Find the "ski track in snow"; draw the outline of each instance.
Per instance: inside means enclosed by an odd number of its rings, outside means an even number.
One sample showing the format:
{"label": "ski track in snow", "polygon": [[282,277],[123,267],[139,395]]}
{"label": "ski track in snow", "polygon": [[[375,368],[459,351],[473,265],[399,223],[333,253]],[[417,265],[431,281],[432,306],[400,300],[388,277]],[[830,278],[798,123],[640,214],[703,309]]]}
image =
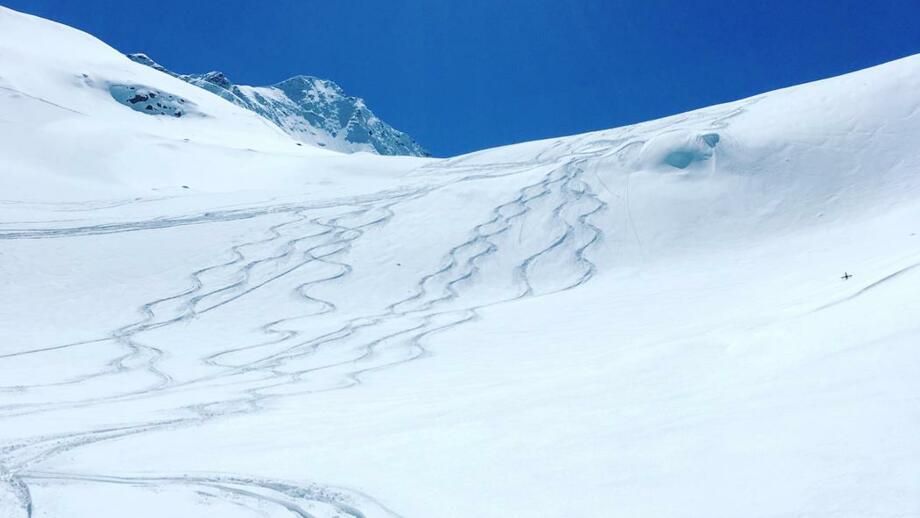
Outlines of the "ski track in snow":
{"label": "ski track in snow", "polygon": [[[245,220],[281,214],[286,220],[266,227],[262,235],[222,252],[227,259],[189,273],[189,289],[147,302],[139,308],[141,318],[96,339],[0,355],[0,359],[115,342],[123,351],[99,371],[49,384],[0,387],[8,396],[27,395],[33,390],[72,388],[99,378],[128,375],[148,380],[147,385],[74,401],[19,402],[0,406],[0,418],[95,407],[198,390],[217,390],[220,398],[171,407],[173,417],[141,416],[124,425],[56,435],[39,435],[0,446],[0,476],[18,497],[24,517],[34,514],[29,485],[58,483],[121,484],[151,488],[172,486],[232,495],[245,501],[274,506],[292,516],[397,516],[369,497],[353,490],[290,483],[245,476],[185,474],[127,477],[104,474],[55,473],[37,467],[44,461],[86,445],[154,431],[196,425],[225,416],[259,411],[269,399],[349,388],[362,382],[362,375],[426,357],[425,338],[478,318],[478,310],[491,305],[571,289],[589,281],[597,270],[590,258],[591,248],[605,238],[602,230],[590,220],[608,207],[583,174],[593,158],[609,156],[645,142],[626,133],[622,139],[589,141],[578,148],[561,139],[530,161],[507,164],[464,165],[469,157],[444,161],[435,168],[450,179],[431,186],[311,204],[288,203],[254,208],[239,208],[146,220],[57,227],[50,223],[0,230],[0,240],[69,238]],[[468,239],[444,252],[444,265],[417,279],[412,295],[390,303],[383,312],[346,318],[335,330],[311,337],[290,324],[297,320],[336,315],[337,303],[310,295],[311,287],[346,279],[355,267],[347,261],[351,246],[370,230],[390,224],[400,205],[456,183],[519,175],[548,164],[555,164],[539,181],[520,187],[511,199],[493,208],[489,219],[472,227]],[[258,326],[265,340],[249,344],[237,344],[199,358],[209,374],[179,380],[162,365],[169,351],[144,335],[224,309],[264,287],[288,282],[306,310],[298,316],[267,321]],[[546,218],[542,244],[534,250],[521,250],[513,241],[524,234],[527,217]],[[513,280],[511,289],[476,297],[475,289],[499,283],[489,275],[506,275]],[[335,271],[306,281],[287,280],[310,264],[320,264]],[[515,258],[511,272],[485,270],[491,259],[506,256]],[[714,130],[742,111],[742,107],[709,119]],[[86,212],[118,206],[122,202],[89,204]],[[552,260],[567,262],[570,275],[553,268]],[[546,262],[552,275],[535,271]],[[360,347],[349,347],[348,342],[358,340]],[[320,508],[328,514],[313,514]]]}
{"label": "ski track in snow", "polygon": [[[346,256],[351,242],[360,239],[366,229],[387,224],[393,216],[392,206],[429,192],[402,193],[370,201],[356,200],[317,208],[346,210],[333,216],[310,217],[310,208],[274,207],[257,211],[237,210],[184,217],[62,228],[5,230],[0,239],[42,239],[140,231],[184,225],[253,218],[277,212],[289,212],[290,219],[266,228],[265,237],[235,245],[229,251],[230,259],[192,272],[190,289],[145,303],[140,309],[142,319],[114,330],[108,337],[8,354],[6,358],[73,347],[87,347],[108,341],[120,344],[126,353],[110,360],[104,370],[47,385],[3,387],[11,393],[25,393],[40,387],[78,385],[99,377],[144,372],[153,382],[143,389],[67,403],[52,402],[9,404],[0,408],[0,415],[21,416],[67,408],[96,406],[136,398],[151,398],[167,392],[257,372],[268,374],[254,382],[242,381],[244,389],[237,399],[194,405],[195,416],[142,422],[133,425],[58,436],[37,436],[18,444],[3,445],[3,472],[21,500],[26,517],[33,513],[28,484],[68,480],[103,484],[168,485],[207,487],[280,506],[295,516],[313,516],[302,502],[322,503],[344,516],[366,516],[348,502],[356,500],[354,491],[300,486],[243,477],[174,476],[126,478],[95,474],[78,475],[29,470],[30,466],[85,445],[151,431],[195,424],[233,413],[257,411],[266,398],[344,388],[360,383],[362,374],[417,359],[428,353],[421,342],[427,336],[474,319],[480,305],[442,310],[438,307],[462,298],[462,284],[474,282],[480,262],[501,251],[489,239],[510,231],[517,220],[532,210],[529,204],[553,195],[558,201],[552,209],[552,220],[562,222],[564,231],[543,248],[516,266],[523,288],[509,300],[535,294],[527,269],[542,257],[570,243],[573,259],[584,272],[565,290],[588,280],[595,268],[586,256],[587,249],[601,238],[601,231],[587,220],[605,206],[580,178],[582,171],[574,161],[551,171],[540,182],[522,187],[514,199],[493,209],[493,219],[474,227],[471,238],[448,251],[446,266],[419,279],[415,295],[392,303],[385,313],[351,318],[337,331],[304,339],[300,331],[285,328],[286,320],[274,320],[260,326],[269,341],[220,351],[200,360],[218,372],[192,380],[178,382],[159,365],[167,352],[142,338],[145,332],[192,319],[225,306],[272,282],[284,282],[285,276],[314,261],[337,267],[338,273],[299,284],[292,289],[315,311],[301,318],[337,311],[334,302],[311,297],[309,287],[347,277],[354,267],[338,258]],[[371,340],[347,359],[306,369],[278,372],[287,362],[330,348],[360,332],[384,326],[397,328]],[[275,351],[242,364],[222,363],[224,357],[261,348]],[[325,385],[296,388],[322,370],[340,373]],[[563,221],[563,210],[587,199],[590,203],[569,222]],[[284,266],[265,278],[252,278],[254,268],[274,264]],[[360,496],[361,505],[375,509],[375,516],[394,515],[368,497]],[[285,230],[306,225],[315,229],[310,233],[285,236]],[[573,243],[578,230],[591,234],[582,244]],[[457,181],[470,181],[490,176],[466,176]],[[228,282],[208,282],[207,276]],[[468,253],[481,245],[483,251]]]}

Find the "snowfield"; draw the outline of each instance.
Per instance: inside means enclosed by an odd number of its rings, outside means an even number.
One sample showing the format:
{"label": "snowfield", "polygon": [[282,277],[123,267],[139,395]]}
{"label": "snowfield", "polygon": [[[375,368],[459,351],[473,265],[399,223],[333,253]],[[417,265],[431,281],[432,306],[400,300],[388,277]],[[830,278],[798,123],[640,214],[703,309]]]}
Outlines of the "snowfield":
{"label": "snowfield", "polygon": [[[859,72],[633,126],[488,150],[449,159],[349,155],[299,144],[256,115],[183,81],[131,61],[88,34],[0,7],[0,518],[503,517],[920,517],[920,71],[920,55]],[[133,109],[111,93],[118,84],[163,93],[191,104],[187,115]]]}

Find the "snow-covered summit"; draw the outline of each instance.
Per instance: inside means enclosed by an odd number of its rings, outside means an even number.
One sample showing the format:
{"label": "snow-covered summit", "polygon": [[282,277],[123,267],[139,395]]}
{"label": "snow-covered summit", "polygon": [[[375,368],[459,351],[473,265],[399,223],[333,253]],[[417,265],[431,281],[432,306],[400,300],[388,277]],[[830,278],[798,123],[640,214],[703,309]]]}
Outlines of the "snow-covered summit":
{"label": "snow-covered summit", "polygon": [[344,152],[366,151],[384,155],[429,156],[428,152],[408,135],[394,128],[374,115],[362,98],[350,96],[335,82],[306,75],[298,75],[270,86],[257,87],[233,84],[223,72],[213,71],[202,74],[176,74],[142,53],[128,54],[130,59],[193,84],[260,115],[276,124],[299,141]]}

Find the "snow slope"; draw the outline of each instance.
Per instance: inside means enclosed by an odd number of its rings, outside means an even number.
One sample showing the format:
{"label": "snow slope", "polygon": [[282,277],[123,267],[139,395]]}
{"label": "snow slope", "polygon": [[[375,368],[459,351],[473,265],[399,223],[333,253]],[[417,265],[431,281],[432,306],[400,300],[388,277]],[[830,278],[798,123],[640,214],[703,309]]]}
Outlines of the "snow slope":
{"label": "snow slope", "polygon": [[[253,114],[202,90],[132,62],[82,32],[0,9],[0,407],[0,517],[287,517],[652,516],[657,517],[920,516],[920,351],[920,55],[859,72],[629,127],[487,150],[445,160],[341,154],[300,145]],[[197,113],[180,117],[140,113],[110,96],[108,84],[136,84],[191,101]]]}
{"label": "snow slope", "polygon": [[200,87],[254,112],[277,125],[297,140],[309,144],[345,152],[365,151],[385,155],[430,156],[430,154],[408,135],[394,128],[374,115],[363,99],[346,95],[342,88],[334,82],[305,75],[294,76],[271,86],[257,87],[233,84],[223,73],[214,71],[203,74],[179,75],[167,69],[143,53],[128,54],[130,59]]}

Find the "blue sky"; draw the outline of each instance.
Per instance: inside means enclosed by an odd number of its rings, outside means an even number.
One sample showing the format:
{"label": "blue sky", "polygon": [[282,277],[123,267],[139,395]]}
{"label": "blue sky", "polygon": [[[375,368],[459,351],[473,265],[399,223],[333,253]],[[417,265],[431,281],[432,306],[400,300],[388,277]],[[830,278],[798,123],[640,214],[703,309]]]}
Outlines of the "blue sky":
{"label": "blue sky", "polygon": [[133,2],[94,0],[0,0],[6,6],[79,27],[124,52],[143,51],[172,70],[183,72],[223,71],[236,83],[265,85],[302,73],[332,79],[353,95],[362,96],[380,117],[412,135],[438,157],[499,145],[618,126],[748,96],[759,92],[848,72],[920,52],[920,3],[916,0],[867,2],[846,0],[807,1],[569,0],[467,0],[459,1],[251,0]]}

